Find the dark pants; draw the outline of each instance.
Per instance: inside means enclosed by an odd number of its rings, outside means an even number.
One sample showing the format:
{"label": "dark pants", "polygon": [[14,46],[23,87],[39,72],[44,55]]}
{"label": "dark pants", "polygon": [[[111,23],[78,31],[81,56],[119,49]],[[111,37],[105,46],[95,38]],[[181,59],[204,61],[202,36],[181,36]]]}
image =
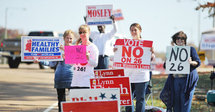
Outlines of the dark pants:
{"label": "dark pants", "polygon": [[187,77],[182,77],[184,78],[174,78],[174,101],[173,108],[174,112],[190,112],[191,109],[193,94],[194,96],[195,86],[194,89],[190,91],[189,96],[190,96],[188,101],[187,102],[186,104],[186,93],[185,95],[184,91],[186,87],[186,83]]}
{"label": "dark pants", "polygon": [[[132,94],[132,98],[133,100],[136,96],[136,112],[145,112],[145,99],[146,89],[148,85],[149,82],[144,82],[140,83],[131,83]],[[132,101],[132,106],[127,106],[126,108],[126,112],[134,112],[134,105]]]}
{"label": "dark pants", "polygon": [[94,68],[97,69],[108,69],[109,63],[109,57],[106,55],[102,56],[104,55],[99,55],[98,66]]}
{"label": "dark pants", "polygon": [[[66,94],[65,90],[67,89],[64,88],[60,88],[62,89],[55,89],[57,90],[58,100],[58,108],[59,112],[61,112],[61,103],[62,101],[66,101]],[[72,87],[67,90],[74,89],[89,89],[89,87]]]}
{"label": "dark pants", "polygon": [[61,103],[62,101],[66,101],[66,97],[65,88],[61,88],[59,89],[55,89],[57,90],[58,100],[58,108],[59,112],[61,112]]}

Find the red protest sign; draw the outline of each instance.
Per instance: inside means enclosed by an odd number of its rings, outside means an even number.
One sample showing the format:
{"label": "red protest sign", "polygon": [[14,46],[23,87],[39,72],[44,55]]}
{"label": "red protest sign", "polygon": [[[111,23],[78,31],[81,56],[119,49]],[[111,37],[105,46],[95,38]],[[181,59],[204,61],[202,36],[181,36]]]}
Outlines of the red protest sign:
{"label": "red protest sign", "polygon": [[113,77],[120,76],[124,76],[124,69],[102,69],[100,70],[94,70],[95,77]]}
{"label": "red protest sign", "polygon": [[62,112],[119,112],[117,101],[97,101],[93,102],[63,102],[62,105]]}
{"label": "red protest sign", "polygon": [[115,45],[115,46],[117,49],[117,50],[114,54],[114,66],[117,68],[126,68],[143,69],[150,69],[151,56],[151,52],[150,50],[152,46],[153,41],[143,40],[125,39],[117,39]]}
{"label": "red protest sign", "polygon": [[96,78],[90,79],[90,87],[91,89],[102,88],[120,88],[120,105],[126,106],[127,105],[132,105],[131,93],[131,89],[130,84],[129,77],[110,77],[108,78]]}

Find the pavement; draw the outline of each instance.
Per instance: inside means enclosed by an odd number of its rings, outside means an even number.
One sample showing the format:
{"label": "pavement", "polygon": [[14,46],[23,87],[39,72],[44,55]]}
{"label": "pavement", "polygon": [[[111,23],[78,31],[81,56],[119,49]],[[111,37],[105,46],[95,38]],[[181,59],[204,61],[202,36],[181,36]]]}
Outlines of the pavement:
{"label": "pavement", "polygon": [[38,64],[29,64],[31,65],[24,64],[20,64],[19,68],[17,69],[9,69],[8,65],[6,64],[0,64],[0,112],[57,112],[57,104],[56,106],[57,99],[56,90],[55,90],[53,85],[54,77],[54,70],[52,69],[42,69],[44,70],[39,69],[39,68]]}

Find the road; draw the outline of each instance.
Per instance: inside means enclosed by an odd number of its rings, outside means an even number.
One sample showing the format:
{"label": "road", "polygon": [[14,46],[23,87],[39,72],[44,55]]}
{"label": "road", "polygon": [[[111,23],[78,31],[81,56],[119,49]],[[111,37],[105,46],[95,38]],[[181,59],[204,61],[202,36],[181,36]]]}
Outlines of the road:
{"label": "road", "polygon": [[[9,69],[8,65],[4,64],[0,64],[0,111],[3,112],[42,112],[57,102],[57,97],[55,89],[53,87],[54,71],[51,69],[47,69],[43,70],[39,69],[39,68],[38,64],[31,64],[29,65],[25,64],[21,64],[18,69]],[[57,112],[57,106],[55,106],[48,112]]]}

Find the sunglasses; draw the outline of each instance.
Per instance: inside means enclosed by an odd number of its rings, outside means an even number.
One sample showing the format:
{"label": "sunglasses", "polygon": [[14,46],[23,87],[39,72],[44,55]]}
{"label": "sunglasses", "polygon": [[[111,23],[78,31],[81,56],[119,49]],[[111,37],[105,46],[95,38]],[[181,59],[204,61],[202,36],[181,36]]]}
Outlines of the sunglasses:
{"label": "sunglasses", "polygon": [[176,37],[176,40],[182,39],[180,40],[185,40],[185,38],[183,37]]}
{"label": "sunglasses", "polygon": [[85,31],[81,32],[80,30],[79,34],[86,34],[88,32]]}

